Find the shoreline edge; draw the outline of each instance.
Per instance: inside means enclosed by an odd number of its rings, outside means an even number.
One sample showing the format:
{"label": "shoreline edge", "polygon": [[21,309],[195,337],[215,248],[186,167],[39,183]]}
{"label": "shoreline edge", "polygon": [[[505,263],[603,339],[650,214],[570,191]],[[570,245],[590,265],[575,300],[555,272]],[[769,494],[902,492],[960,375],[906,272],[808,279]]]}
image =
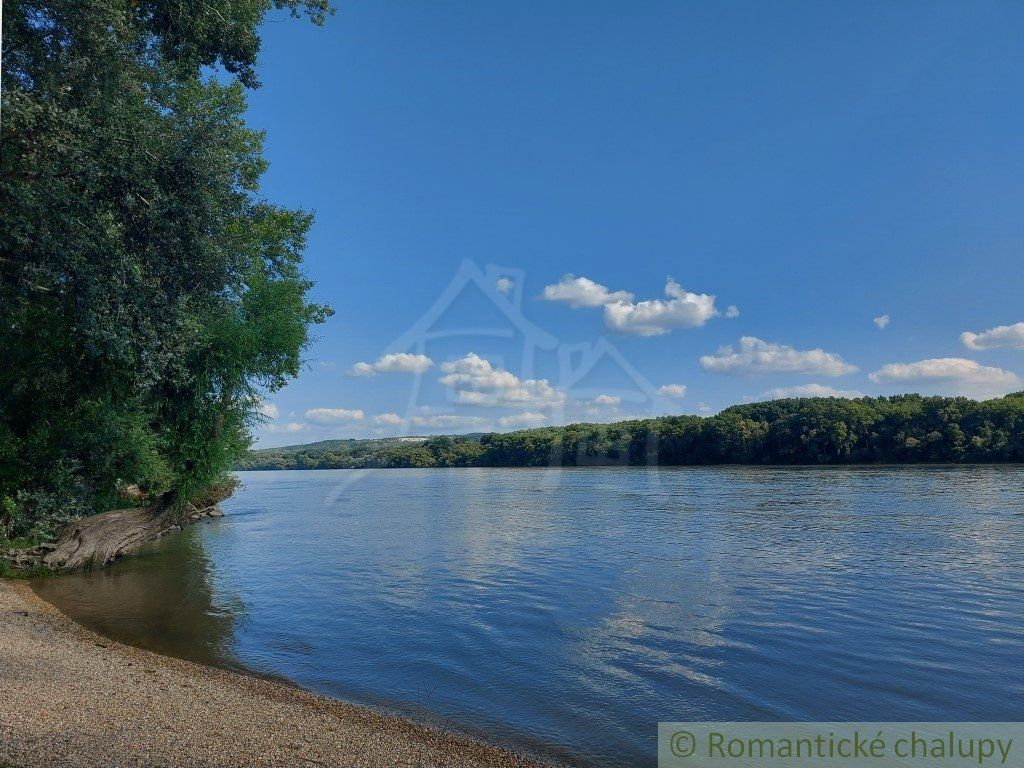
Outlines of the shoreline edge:
{"label": "shoreline edge", "polygon": [[248,768],[252,766],[342,766],[384,768],[423,766],[479,768],[541,768],[552,765],[499,747],[373,709],[332,699],[296,686],[238,672],[223,670],[125,645],[87,630],[34,593],[26,582],[0,579],[0,670],[0,699],[9,703],[0,710],[0,765],[18,767],[86,768]]}

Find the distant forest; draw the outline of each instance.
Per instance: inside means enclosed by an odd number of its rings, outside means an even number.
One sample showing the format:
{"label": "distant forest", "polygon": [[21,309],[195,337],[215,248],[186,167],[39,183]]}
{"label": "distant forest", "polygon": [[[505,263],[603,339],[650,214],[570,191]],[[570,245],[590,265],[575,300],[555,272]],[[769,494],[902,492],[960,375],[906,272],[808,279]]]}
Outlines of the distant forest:
{"label": "distant forest", "polygon": [[511,467],[645,465],[906,463],[979,463],[1024,461],[1024,391],[988,401],[913,395],[857,399],[823,398],[786,399],[733,406],[712,417],[681,415],[603,424],[582,424],[465,436],[438,436],[416,441],[405,439],[334,440],[308,445],[250,451],[235,467],[240,470],[363,468],[390,467]]}

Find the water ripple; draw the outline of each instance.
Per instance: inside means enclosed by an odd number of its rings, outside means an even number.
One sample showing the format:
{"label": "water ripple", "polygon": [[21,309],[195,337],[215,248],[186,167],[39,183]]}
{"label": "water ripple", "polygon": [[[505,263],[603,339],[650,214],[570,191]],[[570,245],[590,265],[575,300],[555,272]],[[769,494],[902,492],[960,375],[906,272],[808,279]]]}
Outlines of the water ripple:
{"label": "water ripple", "polygon": [[493,470],[246,473],[244,490],[227,504],[228,518],[162,540],[147,556],[121,562],[107,573],[78,575],[37,585],[43,595],[101,631],[157,650],[278,674],[337,697],[393,708],[575,762],[606,766],[654,766],[653,738],[658,720],[715,719],[1024,720],[1024,597],[1021,469],[1013,467],[831,468],[724,467],[651,470]]}

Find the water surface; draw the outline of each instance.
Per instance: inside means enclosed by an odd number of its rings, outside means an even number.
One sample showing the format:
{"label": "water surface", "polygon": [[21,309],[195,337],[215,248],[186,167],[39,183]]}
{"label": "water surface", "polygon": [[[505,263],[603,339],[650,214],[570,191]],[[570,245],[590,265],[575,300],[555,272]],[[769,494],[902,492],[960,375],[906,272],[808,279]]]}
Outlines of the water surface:
{"label": "water surface", "polygon": [[224,505],[228,517],[190,528],[103,572],[45,580],[36,585],[41,595],[86,624],[119,639],[180,656],[282,676],[330,696],[392,709],[574,763],[604,766],[654,766],[658,720],[1024,720],[1024,469],[1013,467],[728,468],[524,470],[391,470],[240,473],[245,488]]}

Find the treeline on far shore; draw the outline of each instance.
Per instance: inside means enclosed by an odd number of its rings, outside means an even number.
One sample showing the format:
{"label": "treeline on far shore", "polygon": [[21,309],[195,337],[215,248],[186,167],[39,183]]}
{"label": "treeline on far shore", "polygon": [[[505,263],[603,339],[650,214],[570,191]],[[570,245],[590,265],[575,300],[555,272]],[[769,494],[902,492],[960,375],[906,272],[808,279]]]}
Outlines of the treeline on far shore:
{"label": "treeline on far shore", "polygon": [[712,417],[668,416],[606,424],[579,424],[467,436],[440,436],[414,441],[408,439],[338,440],[302,446],[253,450],[235,465],[238,470],[321,469],[409,467],[509,467],[642,465],[909,463],[992,463],[1024,461],[1024,392],[986,401],[915,395],[856,399],[824,398],[785,399],[733,406]]}

